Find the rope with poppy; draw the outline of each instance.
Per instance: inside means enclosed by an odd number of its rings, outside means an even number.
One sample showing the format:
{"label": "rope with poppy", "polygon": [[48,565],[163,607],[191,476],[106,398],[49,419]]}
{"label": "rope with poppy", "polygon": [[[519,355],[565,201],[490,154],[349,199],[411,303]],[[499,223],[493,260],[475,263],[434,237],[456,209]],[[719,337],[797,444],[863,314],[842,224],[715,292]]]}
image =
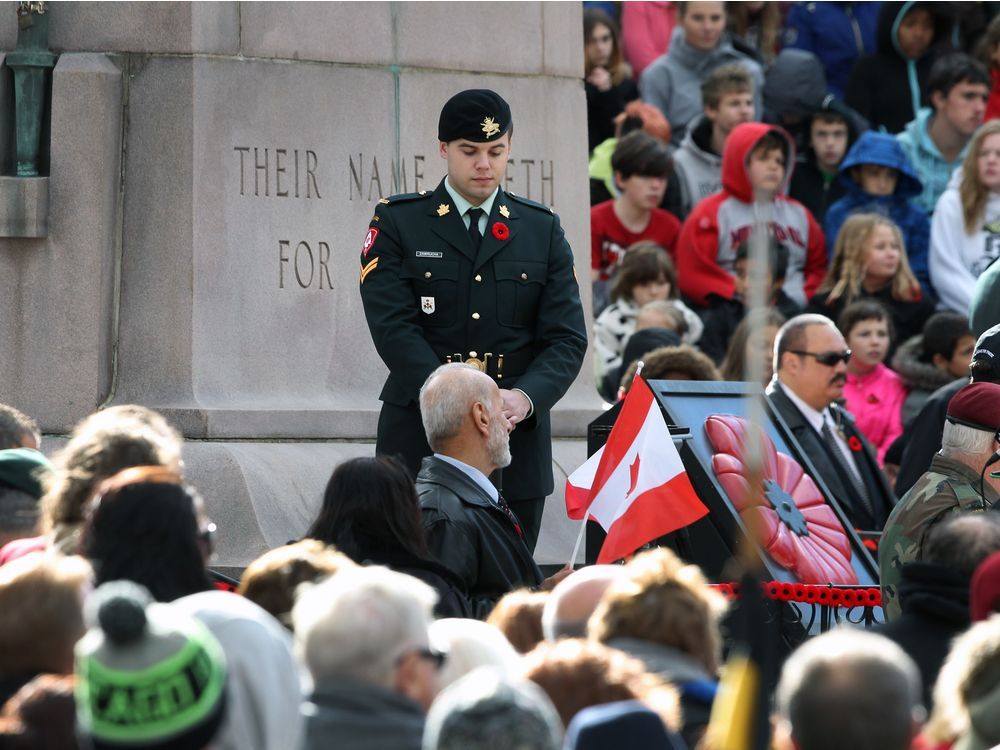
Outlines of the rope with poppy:
{"label": "rope with poppy", "polygon": [[[762,594],[767,599],[784,602],[798,602],[850,608],[859,606],[872,607],[881,605],[881,590],[876,587],[822,585],[770,581],[761,583]],[[735,583],[708,584],[730,600],[740,598],[740,583]]]}

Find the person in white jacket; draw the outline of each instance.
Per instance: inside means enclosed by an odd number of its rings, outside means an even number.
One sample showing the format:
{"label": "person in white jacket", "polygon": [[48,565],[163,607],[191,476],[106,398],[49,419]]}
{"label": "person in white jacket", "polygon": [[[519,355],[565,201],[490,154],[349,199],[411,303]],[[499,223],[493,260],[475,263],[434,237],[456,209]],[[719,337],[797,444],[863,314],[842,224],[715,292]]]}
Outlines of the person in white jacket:
{"label": "person in white jacket", "polygon": [[981,127],[973,138],[961,168],[954,173],[946,190],[938,201],[932,220],[929,259],[929,270],[931,282],[939,298],[941,307],[967,315],[976,282],[981,273],[1000,256],[1000,120],[992,120]]}
{"label": "person in white jacket", "polygon": [[621,367],[626,340],[637,329],[637,318],[641,308],[647,303],[657,300],[666,301],[682,317],[684,330],[678,333],[682,342],[694,344],[700,337],[704,328],[701,319],[678,298],[679,291],[674,264],[665,249],[653,242],[643,241],[630,245],[616,274],[611,292],[612,302],[595,320],[592,341],[594,348],[595,379],[598,390],[605,398],[613,399],[613,392],[603,388],[606,374]]}

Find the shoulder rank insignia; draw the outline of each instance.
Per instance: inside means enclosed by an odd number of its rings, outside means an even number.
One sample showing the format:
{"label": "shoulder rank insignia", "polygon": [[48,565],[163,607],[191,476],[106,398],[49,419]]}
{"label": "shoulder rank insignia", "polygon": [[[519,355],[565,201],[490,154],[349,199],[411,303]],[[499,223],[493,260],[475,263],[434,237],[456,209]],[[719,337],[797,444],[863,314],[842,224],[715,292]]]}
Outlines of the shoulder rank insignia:
{"label": "shoulder rank insignia", "polygon": [[389,199],[383,197],[378,200],[379,205],[380,204],[387,205],[390,203]]}
{"label": "shoulder rank insignia", "polygon": [[379,261],[379,257],[376,257],[369,262],[361,267],[360,278],[360,283],[363,284],[367,276],[376,269]]}
{"label": "shoulder rank insignia", "polygon": [[500,126],[492,117],[486,116],[482,123],[482,131],[488,139],[500,132]]}
{"label": "shoulder rank insignia", "polygon": [[510,211],[506,205],[501,205],[499,208],[499,213],[505,218],[510,219]]}
{"label": "shoulder rank insignia", "polygon": [[438,206],[437,211],[437,216],[442,217],[449,213],[450,209],[450,204],[443,203]]}

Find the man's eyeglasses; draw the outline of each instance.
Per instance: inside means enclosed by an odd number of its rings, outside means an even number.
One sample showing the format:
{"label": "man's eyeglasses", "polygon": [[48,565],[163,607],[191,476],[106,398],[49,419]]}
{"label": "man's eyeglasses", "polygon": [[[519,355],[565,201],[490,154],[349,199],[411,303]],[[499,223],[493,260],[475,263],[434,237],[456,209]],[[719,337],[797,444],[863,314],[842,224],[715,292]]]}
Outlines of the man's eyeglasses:
{"label": "man's eyeglasses", "polygon": [[409,649],[399,656],[396,661],[397,667],[411,653],[415,654],[420,658],[431,662],[433,666],[436,670],[440,670],[443,666],[447,659],[447,653],[427,647]]}
{"label": "man's eyeglasses", "polygon": [[838,362],[842,362],[846,365],[849,361],[852,353],[849,348],[841,352],[837,352],[833,351],[818,353],[796,350],[788,350],[793,354],[801,356],[809,356],[815,358],[818,363],[825,366],[831,367],[835,366]]}

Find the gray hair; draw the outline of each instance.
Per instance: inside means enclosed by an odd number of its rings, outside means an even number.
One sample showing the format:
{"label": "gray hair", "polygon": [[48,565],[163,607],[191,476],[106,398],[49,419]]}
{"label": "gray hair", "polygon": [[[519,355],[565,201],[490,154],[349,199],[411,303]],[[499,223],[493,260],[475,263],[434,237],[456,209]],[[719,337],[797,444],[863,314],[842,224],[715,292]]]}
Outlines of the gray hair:
{"label": "gray hair", "polygon": [[498,748],[516,748],[520,750],[559,750],[562,742],[562,724],[552,702],[541,688],[525,680],[513,680],[487,667],[473,671],[444,690],[435,701],[428,715],[423,736],[422,750],[494,750]]}
{"label": "gray hair", "polygon": [[920,674],[912,659],[895,643],[883,636],[859,630],[840,628],[811,639],[793,653],[785,663],[776,693],[777,710],[780,718],[790,724],[792,736],[800,750],[838,750],[848,746],[854,750],[908,750],[913,739],[915,723],[923,719]]}
{"label": "gray hair", "polygon": [[995,433],[984,429],[979,429],[945,420],[942,436],[942,451],[945,455],[954,454],[964,454],[970,456],[977,456],[992,452]]}
{"label": "gray hair", "polygon": [[987,557],[1000,550],[1000,514],[989,512],[963,512],[952,514],[932,526],[927,533],[921,552],[921,559],[950,569],[965,579],[971,579],[976,569]]}
{"label": "gray hair", "polygon": [[827,326],[837,331],[835,324],[824,315],[807,313],[798,315],[790,319],[779,328],[775,338],[773,360],[773,370],[776,374],[780,369],[780,364],[784,353],[795,350],[801,350],[806,346],[807,330],[810,326]]}
{"label": "gray hair", "polygon": [[432,372],[421,388],[419,398],[421,417],[428,444],[436,452],[443,443],[459,434],[472,404],[478,401],[491,408],[491,380],[487,377],[474,377],[465,373],[481,373],[477,368],[461,363],[450,363],[442,365]]}
{"label": "gray hair", "polygon": [[357,568],[344,575],[336,575],[303,591],[292,611],[297,655],[316,681],[333,678],[346,678],[390,688],[397,659],[412,648],[426,647],[429,643],[428,629],[437,595],[430,586],[410,576],[377,566]]}

